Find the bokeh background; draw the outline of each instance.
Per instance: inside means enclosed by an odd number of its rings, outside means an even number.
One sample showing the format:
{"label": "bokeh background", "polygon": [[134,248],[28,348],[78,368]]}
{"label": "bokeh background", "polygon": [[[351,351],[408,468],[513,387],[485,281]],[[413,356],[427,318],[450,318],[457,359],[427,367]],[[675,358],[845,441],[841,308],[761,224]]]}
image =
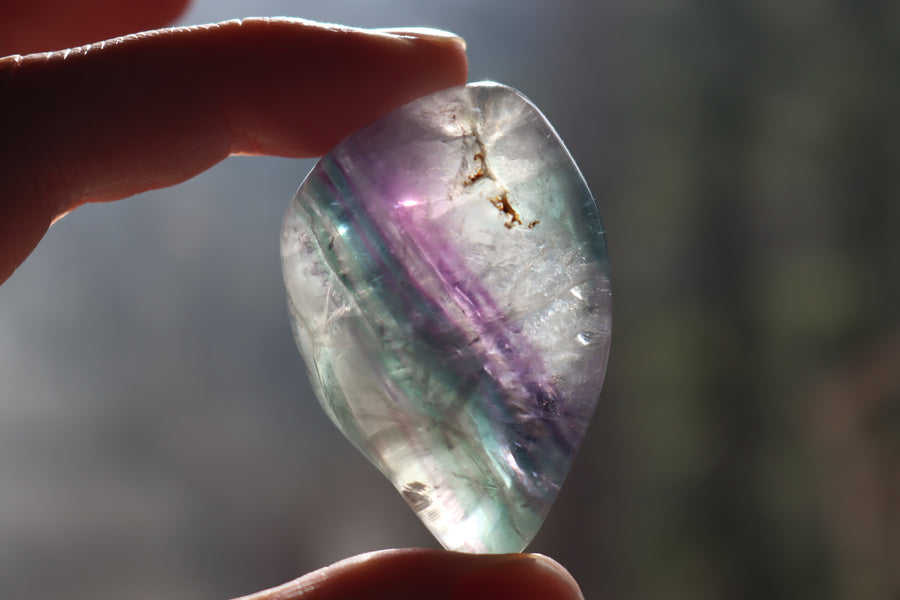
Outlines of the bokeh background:
{"label": "bokeh background", "polygon": [[[900,80],[900,3],[887,1],[805,0],[558,0],[200,1],[181,20],[188,24],[252,15],[290,15],[370,27],[427,25],[456,31],[468,40],[472,80],[495,79],[521,89],[541,107],[566,141],[598,198],[608,232],[615,288],[614,338],[606,387],[589,436],[551,515],[530,549],[553,556],[573,571],[588,598],[693,599],[787,598],[900,599]],[[288,327],[278,254],[280,218],[311,161],[235,157],[182,185],[110,205],[82,207],[56,225],[24,266],[0,289],[0,586],[6,599],[221,599],[268,587],[348,555],[382,548],[436,545],[393,489],[338,435],[313,399]]]}

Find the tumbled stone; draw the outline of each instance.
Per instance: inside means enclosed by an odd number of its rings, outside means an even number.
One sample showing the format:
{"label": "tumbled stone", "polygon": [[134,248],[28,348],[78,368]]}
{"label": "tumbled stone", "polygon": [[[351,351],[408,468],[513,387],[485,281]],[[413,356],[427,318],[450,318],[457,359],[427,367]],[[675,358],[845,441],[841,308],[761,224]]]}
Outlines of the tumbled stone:
{"label": "tumbled stone", "polygon": [[285,217],[282,240],[283,267],[294,333],[321,404],[340,430],[384,473],[435,536],[449,550],[499,553],[521,551],[536,534],[571,465],[599,396],[609,349],[611,297],[605,240],[598,209],[574,161],[544,116],[516,90],[488,82],[445,90],[410,103],[347,137],[316,165],[301,186]]}

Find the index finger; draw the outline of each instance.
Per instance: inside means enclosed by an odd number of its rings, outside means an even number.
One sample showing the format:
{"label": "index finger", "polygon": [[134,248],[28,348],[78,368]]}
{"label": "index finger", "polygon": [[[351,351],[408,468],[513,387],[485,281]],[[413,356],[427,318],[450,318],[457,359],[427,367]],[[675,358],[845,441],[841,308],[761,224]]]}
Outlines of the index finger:
{"label": "index finger", "polygon": [[467,66],[463,40],[440,31],[385,33],[280,18],[233,21],[206,26],[157,30],[65,51],[0,59],[0,131],[4,132],[0,161],[6,171],[0,181],[0,282],[5,280],[34,247],[54,219],[84,202],[113,200],[186,180],[233,153],[304,157],[320,155],[353,130],[411,99],[465,81]]}

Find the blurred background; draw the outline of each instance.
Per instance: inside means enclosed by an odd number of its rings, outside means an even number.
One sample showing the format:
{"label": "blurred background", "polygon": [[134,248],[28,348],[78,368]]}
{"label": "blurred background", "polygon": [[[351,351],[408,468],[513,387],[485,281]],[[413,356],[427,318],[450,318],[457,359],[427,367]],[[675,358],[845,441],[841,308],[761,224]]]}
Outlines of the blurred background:
{"label": "blurred background", "polygon": [[[607,381],[592,428],[556,505],[530,550],[551,555],[573,571],[588,599],[900,598],[900,71],[900,3],[884,1],[461,0],[454,2],[332,0],[320,2],[201,0],[181,19],[186,24],[253,15],[290,15],[367,27],[434,25],[467,38],[472,80],[494,79],[521,89],[544,111],[566,141],[597,197],[608,231],[615,295],[614,335]],[[70,598],[190,599],[231,597],[262,589],[349,555],[381,548],[436,545],[393,489],[340,437],[312,396],[288,326],[278,251],[281,216],[312,161],[235,157],[185,184],[111,205],[82,207],[56,225],[31,257],[0,290],[0,588],[8,599]]]}

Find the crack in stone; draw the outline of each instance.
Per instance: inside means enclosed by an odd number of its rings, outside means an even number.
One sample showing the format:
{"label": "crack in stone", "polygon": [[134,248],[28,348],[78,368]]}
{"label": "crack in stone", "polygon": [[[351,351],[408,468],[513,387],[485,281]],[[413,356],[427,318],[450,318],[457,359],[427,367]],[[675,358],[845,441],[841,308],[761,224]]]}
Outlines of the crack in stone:
{"label": "crack in stone", "polygon": [[[477,129],[470,134],[474,139],[477,149],[473,156],[473,160],[476,166],[475,172],[467,176],[462,185],[468,187],[483,179],[487,178],[494,182],[500,193],[488,199],[498,210],[507,216],[504,225],[508,230],[524,224],[520,215],[510,201],[510,194],[505,185],[501,182],[488,163],[486,156],[487,152],[486,147]],[[527,229],[532,229],[539,224],[541,220],[532,220],[527,225]]]}

